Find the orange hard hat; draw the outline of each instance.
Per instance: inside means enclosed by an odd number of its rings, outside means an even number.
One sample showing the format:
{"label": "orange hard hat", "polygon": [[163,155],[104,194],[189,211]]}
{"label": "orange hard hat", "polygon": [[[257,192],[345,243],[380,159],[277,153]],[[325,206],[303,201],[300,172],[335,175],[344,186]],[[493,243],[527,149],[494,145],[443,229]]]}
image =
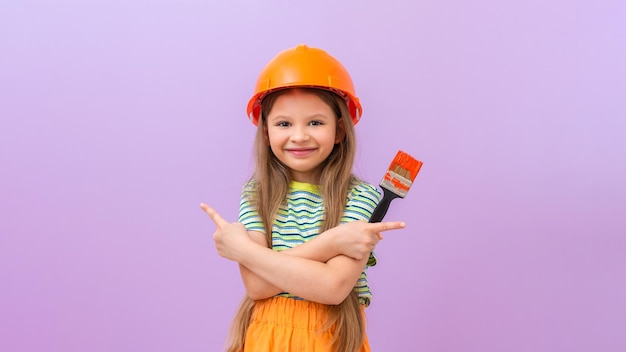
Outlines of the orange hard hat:
{"label": "orange hard hat", "polygon": [[352,119],[355,125],[359,120],[362,113],[360,101],[356,96],[352,80],[344,66],[336,59],[323,50],[299,44],[297,47],[288,49],[281,52],[268,63],[262,71],[257,81],[254,93],[247,106],[247,113],[250,120],[257,126],[261,111],[261,103],[264,97],[271,92],[281,89],[299,87],[307,87],[325,89],[336,93],[346,101]]}

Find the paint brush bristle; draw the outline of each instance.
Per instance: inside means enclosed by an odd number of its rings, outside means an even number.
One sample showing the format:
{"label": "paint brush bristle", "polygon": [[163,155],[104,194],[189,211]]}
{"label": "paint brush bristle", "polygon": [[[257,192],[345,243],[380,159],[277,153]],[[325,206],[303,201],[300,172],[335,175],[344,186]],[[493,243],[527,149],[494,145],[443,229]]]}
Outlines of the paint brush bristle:
{"label": "paint brush bristle", "polygon": [[391,164],[379,186],[383,189],[383,197],[373,212],[369,222],[378,222],[382,221],[387,211],[392,200],[396,198],[404,198],[421,168],[422,162],[399,150]]}
{"label": "paint brush bristle", "polygon": [[417,175],[423,163],[403,151],[399,151],[391,163],[385,176],[381,182],[380,186],[389,190],[395,193],[400,197],[404,198],[406,195]]}

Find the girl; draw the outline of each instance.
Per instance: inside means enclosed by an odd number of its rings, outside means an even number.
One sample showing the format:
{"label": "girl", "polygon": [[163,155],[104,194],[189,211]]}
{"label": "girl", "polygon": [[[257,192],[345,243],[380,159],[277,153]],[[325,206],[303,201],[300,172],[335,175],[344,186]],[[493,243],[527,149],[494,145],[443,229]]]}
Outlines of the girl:
{"label": "girl", "polygon": [[370,350],[365,333],[364,308],[372,301],[365,269],[377,262],[371,252],[381,238],[380,232],[405,227],[403,222],[366,223],[381,197],[375,187],[356,178],[352,173],[356,145],[354,127],[362,113],[349,74],[339,62],[322,50],[302,45],[282,52],[267,65],[258,80],[256,92],[248,104],[248,114],[253,123],[258,126],[255,143],[256,169],[252,180],[244,186],[241,199],[239,222],[230,224],[205,203],[200,205],[216,224],[214,238],[217,251],[221,256],[238,262],[247,293],[233,322],[229,351],[322,351],[361,352]]}

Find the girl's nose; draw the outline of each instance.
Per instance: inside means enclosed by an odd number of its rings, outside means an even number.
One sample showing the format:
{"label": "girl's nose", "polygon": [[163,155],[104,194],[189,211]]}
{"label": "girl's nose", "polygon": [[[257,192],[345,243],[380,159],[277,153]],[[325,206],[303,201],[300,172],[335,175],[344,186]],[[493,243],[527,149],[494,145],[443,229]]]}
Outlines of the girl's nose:
{"label": "girl's nose", "polygon": [[294,142],[303,142],[308,140],[309,136],[305,128],[303,127],[295,127],[293,128],[293,132],[291,135],[291,140]]}

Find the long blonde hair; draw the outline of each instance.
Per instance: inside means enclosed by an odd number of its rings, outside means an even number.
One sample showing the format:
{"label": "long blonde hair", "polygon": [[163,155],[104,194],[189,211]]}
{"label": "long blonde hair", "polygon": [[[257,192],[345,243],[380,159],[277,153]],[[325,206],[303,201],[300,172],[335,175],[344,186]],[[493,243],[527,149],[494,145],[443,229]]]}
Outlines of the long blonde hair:
{"label": "long blonde hair", "polygon": [[[345,137],[336,144],[327,159],[322,163],[319,187],[324,204],[325,216],[320,233],[339,225],[343,214],[349,190],[358,180],[352,173],[356,149],[356,137],[352,120],[345,102],[341,97],[327,90],[311,88],[298,88],[316,95],[332,108],[337,118],[337,132],[339,134],[341,122]],[[270,94],[263,100],[261,117],[255,138],[256,168],[253,178],[254,182],[253,202],[264,225],[267,242],[271,249],[272,237],[272,226],[276,213],[285,200],[291,180],[288,168],[279,161],[271,151],[268,144],[266,119],[276,99],[292,89],[285,89]],[[365,334],[365,324],[361,306],[356,292],[352,291],[340,305],[329,305],[329,318],[325,325],[327,329],[333,328],[333,350],[344,352],[358,351],[363,342]],[[246,333],[254,308],[254,301],[246,296],[241,303],[232,323],[229,340],[228,352],[239,352],[243,349]]]}

